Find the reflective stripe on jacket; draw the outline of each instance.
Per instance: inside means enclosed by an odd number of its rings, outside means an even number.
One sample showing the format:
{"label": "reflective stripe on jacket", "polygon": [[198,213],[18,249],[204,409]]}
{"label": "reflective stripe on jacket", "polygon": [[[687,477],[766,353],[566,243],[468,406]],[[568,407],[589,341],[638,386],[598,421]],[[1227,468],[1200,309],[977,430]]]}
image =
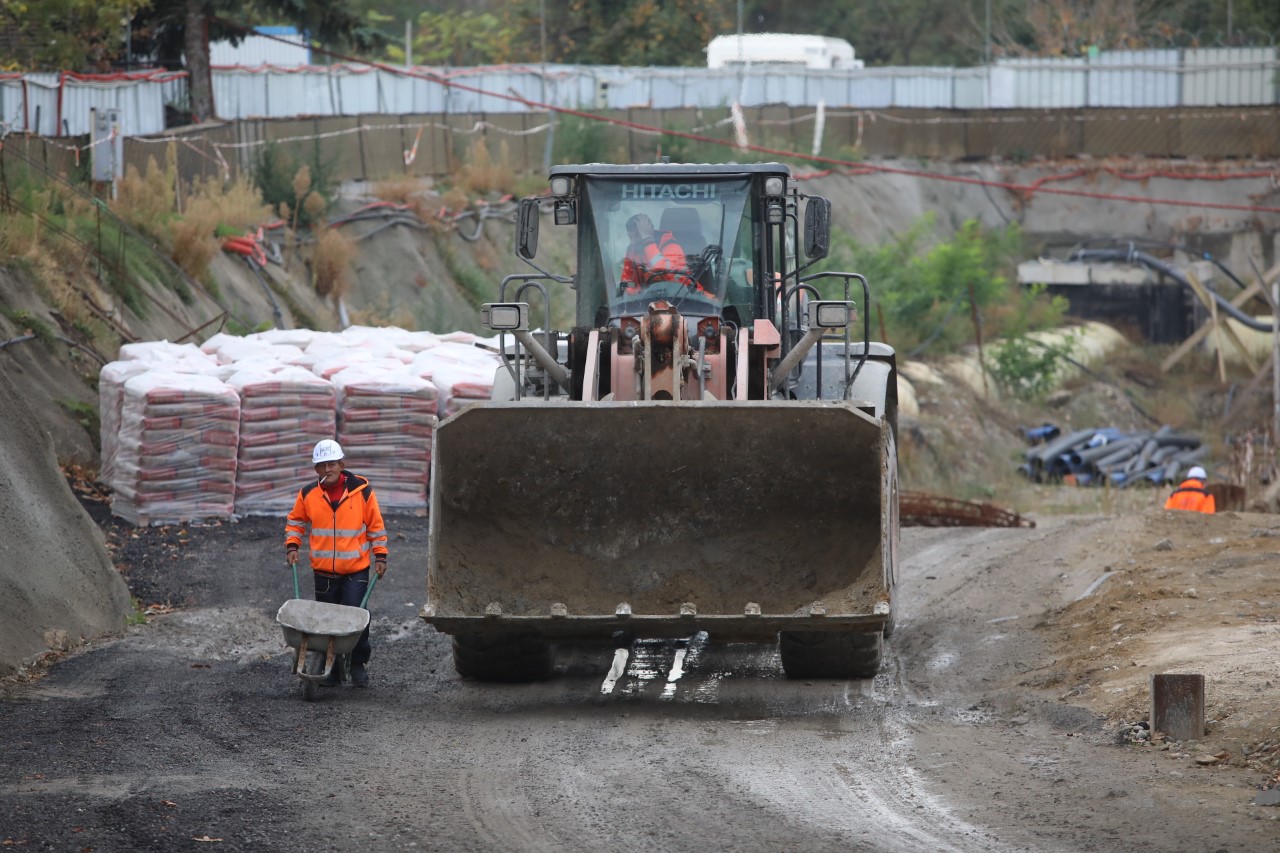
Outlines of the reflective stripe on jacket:
{"label": "reflective stripe on jacket", "polygon": [[1195,479],[1189,479],[1182,482],[1165,503],[1165,509],[1195,511],[1212,514],[1216,512],[1216,503],[1214,497],[1205,490],[1203,481]]}
{"label": "reflective stripe on jacket", "polygon": [[309,545],[311,568],[315,571],[336,574],[351,574],[369,568],[371,560],[370,554],[385,557],[388,552],[385,526],[372,488],[367,479],[343,470],[345,490],[336,505],[330,502],[323,489],[314,481],[301,489],[286,521],[286,545],[301,545],[303,535],[310,526]]}

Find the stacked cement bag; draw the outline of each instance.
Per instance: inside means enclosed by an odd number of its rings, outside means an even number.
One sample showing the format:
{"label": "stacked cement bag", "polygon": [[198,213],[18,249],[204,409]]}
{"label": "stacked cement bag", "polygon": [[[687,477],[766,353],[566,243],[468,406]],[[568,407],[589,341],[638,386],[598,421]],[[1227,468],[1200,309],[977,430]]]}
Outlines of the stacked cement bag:
{"label": "stacked cement bag", "polygon": [[424,512],[427,504],[427,487],[438,395],[435,385],[406,371],[402,365],[397,369],[358,363],[332,374],[337,392],[338,416],[338,441],[343,447],[348,467],[371,481],[383,510]]}
{"label": "stacked cement bag", "polygon": [[124,382],[117,444],[113,466],[113,513],[136,524],[231,518],[234,507],[234,490],[239,423],[239,398],[235,390],[214,376],[197,373],[182,373],[157,368],[133,376]]}
{"label": "stacked cement bag", "polygon": [[440,344],[417,354],[409,366],[411,372],[432,382],[440,391],[438,414],[440,418],[447,417],[466,405],[477,401],[490,399],[496,370],[503,363],[496,353],[465,343],[442,340]]}
{"label": "stacked cement bag", "polygon": [[125,382],[132,377],[151,370],[151,366],[145,362],[136,360],[125,360],[108,363],[100,371],[98,388],[99,394],[100,451],[99,481],[112,487],[115,472],[115,461],[118,447]]}
{"label": "stacked cement bag", "polygon": [[314,476],[310,455],[315,442],[336,435],[336,396],[333,384],[300,367],[262,364],[244,367],[226,380],[240,396],[240,415],[235,486],[235,515],[284,515],[291,508],[298,489]]}

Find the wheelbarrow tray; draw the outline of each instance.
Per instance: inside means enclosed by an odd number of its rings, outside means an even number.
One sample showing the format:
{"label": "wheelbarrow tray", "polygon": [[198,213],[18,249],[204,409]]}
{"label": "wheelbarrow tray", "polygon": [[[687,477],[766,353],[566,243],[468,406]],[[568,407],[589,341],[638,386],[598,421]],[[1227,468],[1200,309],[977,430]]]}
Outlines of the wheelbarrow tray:
{"label": "wheelbarrow tray", "polygon": [[305,599],[290,599],[280,607],[276,618],[283,630],[285,641],[291,647],[297,649],[304,643],[309,651],[328,652],[330,648],[330,640],[334,640],[333,653],[338,654],[348,654],[353,650],[361,635],[369,623],[370,615],[366,609]]}

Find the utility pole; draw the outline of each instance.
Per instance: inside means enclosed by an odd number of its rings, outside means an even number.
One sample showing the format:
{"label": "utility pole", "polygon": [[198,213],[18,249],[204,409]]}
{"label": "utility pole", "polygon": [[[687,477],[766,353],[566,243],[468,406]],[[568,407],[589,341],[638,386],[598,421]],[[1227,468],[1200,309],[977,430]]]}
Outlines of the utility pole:
{"label": "utility pole", "polygon": [[984,65],[990,65],[991,61],[991,0],[985,0],[985,15],[984,38]]}

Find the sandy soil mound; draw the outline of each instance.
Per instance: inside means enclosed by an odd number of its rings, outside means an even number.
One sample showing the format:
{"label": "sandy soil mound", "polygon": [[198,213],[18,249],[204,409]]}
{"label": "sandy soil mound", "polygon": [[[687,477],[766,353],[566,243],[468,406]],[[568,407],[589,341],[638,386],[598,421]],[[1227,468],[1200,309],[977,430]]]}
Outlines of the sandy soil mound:
{"label": "sandy soil mound", "polygon": [[1163,673],[1197,673],[1205,675],[1207,735],[1198,751],[1217,756],[1221,762],[1280,770],[1280,743],[1275,709],[1280,680],[1276,651],[1280,638],[1275,602],[1280,584],[1280,516],[1246,513],[1203,514],[1161,511],[1082,520],[1037,546],[1065,571],[1089,571],[1095,578],[1083,595],[1064,607],[1049,610],[1035,629],[1048,640],[1053,656],[1025,674],[1020,686],[1048,689],[1060,699],[1095,710],[1117,725],[1149,720],[1149,675]]}

